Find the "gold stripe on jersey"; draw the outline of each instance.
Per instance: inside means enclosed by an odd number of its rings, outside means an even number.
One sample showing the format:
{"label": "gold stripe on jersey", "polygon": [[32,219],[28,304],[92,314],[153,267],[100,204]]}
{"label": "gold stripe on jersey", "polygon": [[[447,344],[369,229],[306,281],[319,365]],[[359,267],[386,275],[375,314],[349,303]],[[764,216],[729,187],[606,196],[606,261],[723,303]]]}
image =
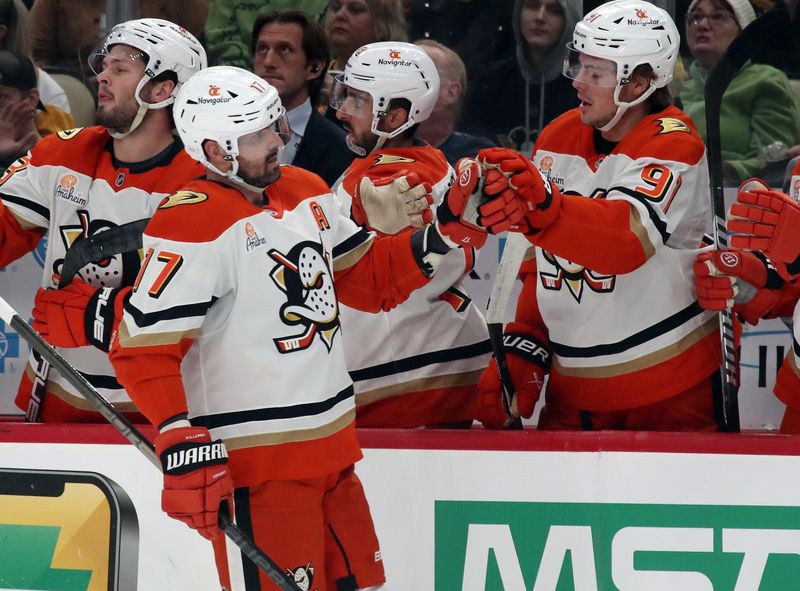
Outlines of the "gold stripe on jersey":
{"label": "gold stripe on jersey", "polygon": [[227,438],[223,440],[228,451],[232,451],[254,447],[319,440],[334,434],[345,428],[355,420],[355,409],[350,409],[340,417],[331,422],[316,428],[294,430],[285,432],[269,433]]}
{"label": "gold stripe on jersey", "polygon": [[553,363],[553,369],[561,375],[582,378],[607,378],[621,376],[652,367],[675,357],[679,354],[689,349],[711,333],[718,329],[718,319],[713,317],[695,329],[673,344],[628,362],[608,366],[586,367],[566,367],[561,364],[558,356],[554,356]]}
{"label": "gold stripe on jersey", "polygon": [[[60,385],[48,379],[46,387],[46,396],[54,395],[71,406],[80,410],[89,411],[96,411],[95,407],[82,396],[77,396],[68,392]],[[135,412],[138,410],[132,402],[129,401],[125,402],[116,402],[112,403],[113,407],[122,412]],[[27,376],[32,382],[34,379],[34,369],[27,363],[25,370]]]}
{"label": "gold stripe on jersey", "polygon": [[636,235],[640,242],[646,257],[649,259],[655,255],[656,249],[650,238],[646,228],[641,219],[639,211],[635,206],[631,205],[630,208],[630,223],[631,231]]}
{"label": "gold stripe on jersey", "polygon": [[374,235],[368,238],[367,240],[350,251],[340,256],[334,260],[333,269],[334,272],[349,268],[358,263],[359,260],[365,256],[372,246]]}
{"label": "gold stripe on jersey", "polygon": [[536,256],[536,248],[532,245],[530,245],[525,252],[523,258],[523,262],[527,262],[533,260],[535,260]]}
{"label": "gold stripe on jersey", "polygon": [[183,331],[179,331],[156,333],[143,333],[132,337],[124,320],[119,324],[118,337],[120,345],[124,347],[144,347],[151,346],[172,345],[180,343],[184,339],[194,339],[198,337],[200,333],[200,329],[196,328]]}
{"label": "gold stripe on jersey", "polygon": [[463,386],[469,386],[477,384],[483,369],[473,371],[439,376],[427,377],[364,392],[356,393],[356,406],[365,405],[398,395],[414,392]]}

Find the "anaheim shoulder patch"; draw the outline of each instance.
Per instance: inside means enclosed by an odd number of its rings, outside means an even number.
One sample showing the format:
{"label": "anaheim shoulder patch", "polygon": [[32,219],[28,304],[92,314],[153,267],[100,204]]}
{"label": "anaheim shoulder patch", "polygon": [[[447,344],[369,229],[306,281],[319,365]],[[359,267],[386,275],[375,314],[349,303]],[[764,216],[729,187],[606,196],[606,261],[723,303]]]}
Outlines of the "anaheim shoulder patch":
{"label": "anaheim shoulder patch", "polygon": [[370,168],[373,168],[377,166],[386,165],[405,163],[411,163],[416,161],[414,159],[402,156],[396,155],[391,154],[379,153],[376,157],[373,163]]}
{"label": "anaheim shoulder patch", "polygon": [[79,128],[75,128],[67,130],[59,131],[57,134],[58,137],[63,140],[69,140],[73,138],[79,134],[84,128],[80,126]]}
{"label": "anaheim shoulder patch", "polygon": [[185,190],[181,190],[164,198],[159,205],[157,209],[166,209],[182,205],[188,205],[200,203],[206,201],[208,198],[208,194]]}
{"label": "anaheim shoulder patch", "polygon": [[675,132],[691,133],[690,129],[684,122],[679,119],[671,117],[661,117],[656,120],[661,127],[661,131],[657,132],[660,134],[665,134]]}

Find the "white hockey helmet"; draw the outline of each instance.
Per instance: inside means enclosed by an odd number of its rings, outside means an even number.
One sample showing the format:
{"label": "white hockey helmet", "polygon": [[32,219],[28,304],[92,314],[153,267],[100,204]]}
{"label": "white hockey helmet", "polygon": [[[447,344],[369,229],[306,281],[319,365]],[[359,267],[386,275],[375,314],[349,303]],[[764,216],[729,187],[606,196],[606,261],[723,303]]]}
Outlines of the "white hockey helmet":
{"label": "white hockey helmet", "polygon": [[[395,137],[414,125],[429,118],[437,101],[440,85],[439,76],[434,62],[422,48],[409,43],[389,41],[367,44],[355,51],[349,59],[343,73],[336,77],[331,92],[330,104],[334,109],[348,112],[347,87],[367,93],[372,97],[372,120],[371,131],[380,138],[376,149],[381,147],[386,139]],[[391,132],[378,130],[379,122],[386,115],[392,99],[407,99],[410,103],[408,119],[403,125]]]}
{"label": "white hockey helmet", "polygon": [[[280,151],[291,134],[277,90],[261,78],[246,70],[230,66],[217,66],[204,69],[190,78],[181,88],[176,98],[173,113],[176,128],[188,154],[211,170],[250,190],[263,190],[265,187],[254,187],[238,176],[239,139],[243,136],[269,128],[277,134],[276,142],[280,142]],[[207,139],[218,143],[226,153],[225,159],[233,163],[230,171],[222,171],[209,162],[202,146]]]}
{"label": "white hockey helmet", "polygon": [[[628,108],[643,101],[657,89],[666,86],[672,79],[680,42],[678,31],[672,18],[666,11],[644,0],[613,0],[598,7],[587,15],[575,26],[572,42],[568,44],[570,51],[565,59],[563,71],[564,75],[574,79],[580,72],[579,53],[612,61],[616,64],[615,102],[619,108],[612,121],[600,129],[605,131],[611,128]],[[636,67],[647,64],[651,67],[654,75],[647,90],[635,100],[628,103],[620,103],[619,96],[622,86],[628,83]]]}
{"label": "white hockey helmet", "polygon": [[[153,18],[144,18],[118,24],[100,41],[88,58],[89,66],[96,75],[102,72],[104,59],[114,45],[123,44],[139,50],[147,56],[143,76],[135,89],[135,97],[140,107],[133,125],[126,134],[116,134],[116,137],[123,137],[131,132],[138,126],[147,110],[163,108],[173,103],[178,90],[191,76],[207,66],[206,52],[198,40],[184,28],[165,20]],[[157,103],[147,103],[139,96],[145,84],[157,76],[168,71],[174,72],[177,77],[176,87],[171,96]],[[130,56],[136,60],[138,56]]]}

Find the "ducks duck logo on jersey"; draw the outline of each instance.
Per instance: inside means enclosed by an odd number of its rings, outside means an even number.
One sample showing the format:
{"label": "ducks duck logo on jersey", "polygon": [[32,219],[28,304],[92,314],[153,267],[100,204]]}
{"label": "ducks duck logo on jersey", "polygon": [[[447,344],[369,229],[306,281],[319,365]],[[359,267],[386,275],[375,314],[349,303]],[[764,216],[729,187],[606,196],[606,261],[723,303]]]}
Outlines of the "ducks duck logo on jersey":
{"label": "ducks duck logo on jersey", "polygon": [[282,305],[280,313],[282,322],[290,326],[301,325],[305,330],[300,334],[273,339],[280,353],[289,353],[308,348],[313,341],[314,337],[318,335],[327,348],[331,349],[334,337],[339,328],[339,311],[331,273],[326,255],[318,243],[310,242],[301,242],[293,247],[288,254],[284,254],[273,248],[267,254],[279,264],[271,270],[270,276],[276,284],[287,296],[287,302]]}

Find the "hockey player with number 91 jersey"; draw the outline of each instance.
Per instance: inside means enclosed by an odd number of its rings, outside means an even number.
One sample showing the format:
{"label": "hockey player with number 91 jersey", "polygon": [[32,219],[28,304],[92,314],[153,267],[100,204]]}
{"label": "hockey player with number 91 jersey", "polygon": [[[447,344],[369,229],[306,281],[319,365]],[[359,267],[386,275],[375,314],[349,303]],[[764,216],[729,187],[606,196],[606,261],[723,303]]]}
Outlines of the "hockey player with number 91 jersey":
{"label": "hockey player with number 91 jersey", "polygon": [[[537,376],[537,388],[523,387],[521,392],[534,400],[541,387],[541,377],[549,370],[540,429],[575,429],[715,430],[713,387],[721,359],[717,316],[698,307],[691,270],[710,216],[705,148],[691,120],[671,103],[668,88],[679,46],[678,32],[668,13],[645,1],[619,0],[600,6],[576,25],[564,72],[573,82],[582,105],[548,124],[537,140],[531,162],[499,148],[491,161],[510,174],[518,198],[516,213],[497,212],[493,202],[479,208],[490,232],[508,228],[525,233],[536,255],[522,266],[523,287],[514,324],[507,327],[509,363],[516,384],[526,370]],[[546,365],[517,348],[520,334],[552,353]],[[494,364],[483,374],[482,387],[500,393]],[[606,44],[609,31],[620,40],[619,45]],[[531,400],[521,406],[532,409]]]}

